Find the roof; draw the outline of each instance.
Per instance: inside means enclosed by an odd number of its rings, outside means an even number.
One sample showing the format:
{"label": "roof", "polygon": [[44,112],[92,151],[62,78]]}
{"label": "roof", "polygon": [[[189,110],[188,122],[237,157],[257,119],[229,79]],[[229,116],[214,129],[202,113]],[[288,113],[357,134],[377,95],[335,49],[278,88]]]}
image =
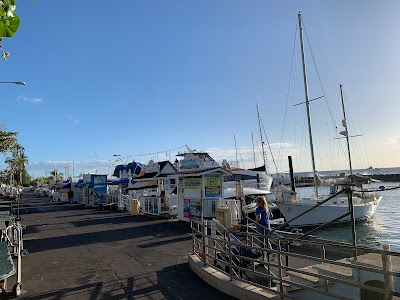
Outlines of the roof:
{"label": "roof", "polygon": [[149,173],[144,173],[144,175],[139,177],[139,179],[143,179],[154,178],[156,175],[157,177],[158,172],[153,172]]}
{"label": "roof", "polygon": [[176,175],[185,177],[188,176],[198,176],[210,174],[215,173],[222,173],[225,175],[229,175],[232,173],[227,170],[226,170],[221,167],[217,167],[215,168],[206,168],[202,169],[198,168],[194,169],[188,169],[182,170],[176,173]]}
{"label": "roof", "polygon": [[175,166],[168,160],[166,161],[158,162],[159,166],[160,166],[160,170],[162,170],[165,166],[169,164],[171,166],[176,170]]}

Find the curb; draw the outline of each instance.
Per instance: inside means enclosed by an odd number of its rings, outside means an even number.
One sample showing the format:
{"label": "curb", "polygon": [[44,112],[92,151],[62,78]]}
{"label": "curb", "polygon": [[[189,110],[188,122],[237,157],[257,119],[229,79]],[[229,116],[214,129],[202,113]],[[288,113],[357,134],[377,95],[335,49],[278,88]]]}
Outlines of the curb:
{"label": "curb", "polygon": [[210,266],[204,266],[203,262],[197,255],[193,254],[188,254],[188,260],[190,268],[201,278],[210,285],[222,292],[228,295],[238,299],[245,300],[256,300],[275,299],[279,299],[280,296],[272,291],[258,287],[254,285],[237,280],[233,280],[231,281],[229,276],[218,270]]}

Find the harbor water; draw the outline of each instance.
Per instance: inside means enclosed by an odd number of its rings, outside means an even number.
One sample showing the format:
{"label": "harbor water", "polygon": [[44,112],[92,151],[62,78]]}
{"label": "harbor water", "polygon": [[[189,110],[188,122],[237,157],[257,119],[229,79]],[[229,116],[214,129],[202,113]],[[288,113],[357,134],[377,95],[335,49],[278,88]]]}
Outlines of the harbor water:
{"label": "harbor water", "polygon": [[[382,249],[382,244],[390,244],[391,250],[400,251],[400,210],[399,206],[400,200],[400,189],[387,190],[391,187],[399,187],[400,182],[375,182],[371,184],[371,188],[378,189],[381,185],[387,189],[376,193],[381,194],[382,200],[379,205],[373,218],[363,221],[356,221],[356,228],[357,244],[360,246],[377,247]],[[348,242],[352,242],[352,231],[351,222],[335,224],[317,231],[312,234],[319,237],[337,241]],[[313,191],[312,187],[296,188],[300,197],[310,195]],[[321,193],[329,187],[320,187]],[[307,228],[303,228],[303,232],[307,232]]]}

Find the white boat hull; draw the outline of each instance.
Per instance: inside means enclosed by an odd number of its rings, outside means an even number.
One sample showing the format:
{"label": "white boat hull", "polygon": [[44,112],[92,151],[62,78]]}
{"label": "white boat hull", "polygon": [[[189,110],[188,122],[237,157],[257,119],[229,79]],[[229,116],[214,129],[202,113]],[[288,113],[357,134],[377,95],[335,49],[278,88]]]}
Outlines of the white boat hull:
{"label": "white boat hull", "polygon": [[[346,201],[345,205],[341,204],[336,204],[322,205],[310,211],[296,220],[290,222],[289,227],[300,227],[321,225],[329,222],[343,215],[349,211],[349,209]],[[305,203],[293,203],[288,202],[284,203],[276,203],[287,222],[314,206],[318,202],[303,204]],[[373,216],[382,198],[379,196],[372,201],[354,205],[354,216],[356,220],[362,220],[370,218]],[[336,222],[338,223],[351,221],[351,216],[349,215]]]}

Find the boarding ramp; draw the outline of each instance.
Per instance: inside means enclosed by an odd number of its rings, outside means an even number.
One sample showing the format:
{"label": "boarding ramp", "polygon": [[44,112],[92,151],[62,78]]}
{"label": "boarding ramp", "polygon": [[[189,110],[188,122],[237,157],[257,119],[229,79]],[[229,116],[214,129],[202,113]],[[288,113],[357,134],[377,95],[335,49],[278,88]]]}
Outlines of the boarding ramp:
{"label": "boarding ramp", "polygon": [[270,233],[265,234],[242,231],[236,231],[225,229],[215,222],[207,221],[203,223],[191,220],[192,238],[192,252],[189,256],[189,262],[192,269],[202,278],[210,284],[228,294],[234,290],[233,296],[240,299],[340,299],[346,300],[363,299],[397,299],[400,295],[400,252],[390,251],[388,244],[382,249],[364,247],[355,247],[347,243],[335,242],[308,236],[299,238],[297,235],[284,232],[278,234]]}

